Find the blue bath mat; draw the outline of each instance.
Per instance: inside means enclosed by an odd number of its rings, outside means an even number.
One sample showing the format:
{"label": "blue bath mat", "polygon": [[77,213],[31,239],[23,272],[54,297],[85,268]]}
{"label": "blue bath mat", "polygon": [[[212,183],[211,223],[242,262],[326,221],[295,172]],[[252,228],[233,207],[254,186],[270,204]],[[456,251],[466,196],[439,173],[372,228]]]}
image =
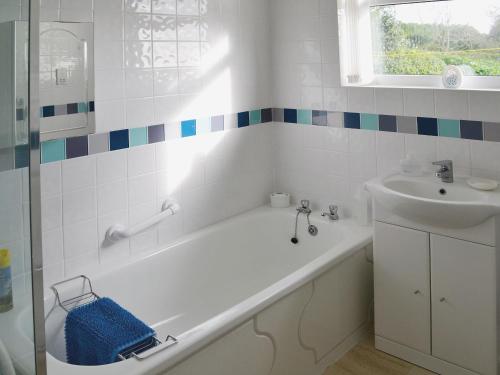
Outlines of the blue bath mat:
{"label": "blue bath mat", "polygon": [[74,365],[91,366],[104,365],[116,362],[118,358],[118,354],[128,349],[151,339],[155,335],[155,331],[109,298],[101,298],[91,303],[71,310],[66,317],[65,332],[67,355],[67,362]]}

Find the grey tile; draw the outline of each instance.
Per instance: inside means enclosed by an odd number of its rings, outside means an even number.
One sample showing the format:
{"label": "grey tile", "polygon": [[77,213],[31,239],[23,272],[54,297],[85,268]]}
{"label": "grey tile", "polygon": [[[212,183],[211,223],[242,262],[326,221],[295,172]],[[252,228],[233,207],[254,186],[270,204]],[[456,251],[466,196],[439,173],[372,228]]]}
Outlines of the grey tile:
{"label": "grey tile", "polygon": [[344,126],[344,113],[342,112],[328,112],[327,115],[327,125],[330,127],[334,127],[343,128]]}
{"label": "grey tile", "polygon": [[218,116],[211,117],[211,130],[212,132],[223,131],[224,129],[224,116],[222,115]]}
{"label": "grey tile", "polygon": [[500,123],[496,123],[486,122],[484,124],[483,122],[484,134],[484,140],[489,141],[491,141],[500,142]]}
{"label": "grey tile", "polygon": [[312,113],[312,123],[313,125],[322,126],[327,126],[328,122],[328,115],[326,111],[319,111],[313,110]]}
{"label": "grey tile", "polygon": [[65,104],[63,105],[55,105],[54,108],[54,112],[55,116],[67,115],[67,105]]}
{"label": "grey tile", "polygon": [[163,123],[158,125],[153,125],[148,127],[148,142],[149,144],[163,142],[165,139],[165,131]]}
{"label": "grey tile", "polygon": [[273,115],[272,110],[271,108],[261,109],[261,123],[265,123],[272,122],[273,120]]}
{"label": "grey tile", "polygon": [[284,109],[280,108],[273,108],[272,115],[274,123],[275,122],[284,122]]}
{"label": "grey tile", "polygon": [[88,155],[88,136],[80,136],[76,137],[66,138],[66,159],[70,159],[75,158],[86,156]]}
{"label": "grey tile", "polygon": [[101,134],[96,134],[90,135],[88,141],[89,143],[88,147],[88,151],[89,155],[101,153],[110,151],[109,150],[109,133],[99,133]]}
{"label": "grey tile", "polygon": [[395,116],[385,115],[380,115],[379,118],[379,129],[380,131],[393,132],[397,132],[397,119]]}
{"label": "grey tile", "polygon": [[397,131],[401,133],[413,134],[417,134],[417,118],[413,117],[397,116]]}

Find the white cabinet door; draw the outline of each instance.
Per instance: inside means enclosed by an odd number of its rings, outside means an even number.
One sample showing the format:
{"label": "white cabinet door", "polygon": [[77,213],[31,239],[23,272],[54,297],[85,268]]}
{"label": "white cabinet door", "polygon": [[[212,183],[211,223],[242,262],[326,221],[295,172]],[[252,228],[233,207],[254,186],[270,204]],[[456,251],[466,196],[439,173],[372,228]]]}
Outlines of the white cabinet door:
{"label": "white cabinet door", "polygon": [[432,354],[437,357],[482,374],[496,374],[496,298],[495,294],[496,276],[496,267],[495,248],[431,234],[432,315],[432,337],[433,341]]}
{"label": "white cabinet door", "polygon": [[374,236],[374,270],[375,292],[375,331],[377,335],[425,353],[430,354],[431,349],[430,338],[431,334],[430,311],[430,276],[429,253],[429,234],[427,233],[387,224],[376,222]]}

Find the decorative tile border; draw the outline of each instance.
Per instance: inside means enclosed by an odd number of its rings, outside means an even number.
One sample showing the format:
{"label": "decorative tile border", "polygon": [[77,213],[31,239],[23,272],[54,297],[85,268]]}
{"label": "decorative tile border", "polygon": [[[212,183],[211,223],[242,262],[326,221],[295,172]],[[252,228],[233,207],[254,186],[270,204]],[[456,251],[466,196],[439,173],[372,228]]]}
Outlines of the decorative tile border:
{"label": "decorative tile border", "polygon": [[394,132],[432,136],[450,137],[455,138],[500,142],[500,123],[485,122],[466,120],[454,120],[423,117],[410,117],[348,112],[335,112],[295,109],[285,108],[286,109],[274,108],[273,113],[274,121],[296,124],[341,127],[353,129],[360,129],[378,131]]}
{"label": "decorative tile border", "polygon": [[464,120],[453,120],[422,117],[410,117],[348,112],[337,112],[284,108],[268,108],[264,109],[214,116],[209,118],[185,120],[174,124],[161,124],[140,128],[118,130],[100,134],[47,141],[41,144],[41,157],[42,163],[46,163],[128,148],[160,142],[170,139],[188,137],[235,128],[240,128],[274,121],[295,124],[318,126],[326,126],[375,131],[396,132],[403,133],[500,142],[500,123],[496,123]]}
{"label": "decorative tile border", "polygon": [[59,116],[93,112],[95,111],[95,105],[94,101],[87,102],[72,103],[57,105],[50,105],[44,106],[40,108],[40,118],[47,118]]}
{"label": "decorative tile border", "polygon": [[234,114],[214,116],[209,118],[185,120],[175,124],[161,124],[138,128],[117,130],[105,133],[59,139],[42,142],[41,147],[41,160],[42,164],[112,151],[161,142],[170,139],[190,137],[213,132],[217,132],[232,128],[239,128],[271,122],[273,118],[271,108],[267,108]]}

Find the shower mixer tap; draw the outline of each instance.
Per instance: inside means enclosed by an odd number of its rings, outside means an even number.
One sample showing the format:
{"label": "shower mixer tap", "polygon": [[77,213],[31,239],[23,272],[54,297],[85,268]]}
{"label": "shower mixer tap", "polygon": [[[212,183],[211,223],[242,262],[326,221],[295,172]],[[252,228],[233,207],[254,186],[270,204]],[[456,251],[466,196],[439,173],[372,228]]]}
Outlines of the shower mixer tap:
{"label": "shower mixer tap", "polygon": [[308,233],[312,236],[316,236],[318,233],[318,228],[310,223],[310,216],[312,212],[310,205],[310,200],[301,200],[300,204],[296,210],[297,212],[295,220],[295,231],[294,235],[290,241],[294,244],[298,244],[299,241],[297,235],[298,221],[300,214],[306,215],[307,221],[308,226],[307,227]]}

